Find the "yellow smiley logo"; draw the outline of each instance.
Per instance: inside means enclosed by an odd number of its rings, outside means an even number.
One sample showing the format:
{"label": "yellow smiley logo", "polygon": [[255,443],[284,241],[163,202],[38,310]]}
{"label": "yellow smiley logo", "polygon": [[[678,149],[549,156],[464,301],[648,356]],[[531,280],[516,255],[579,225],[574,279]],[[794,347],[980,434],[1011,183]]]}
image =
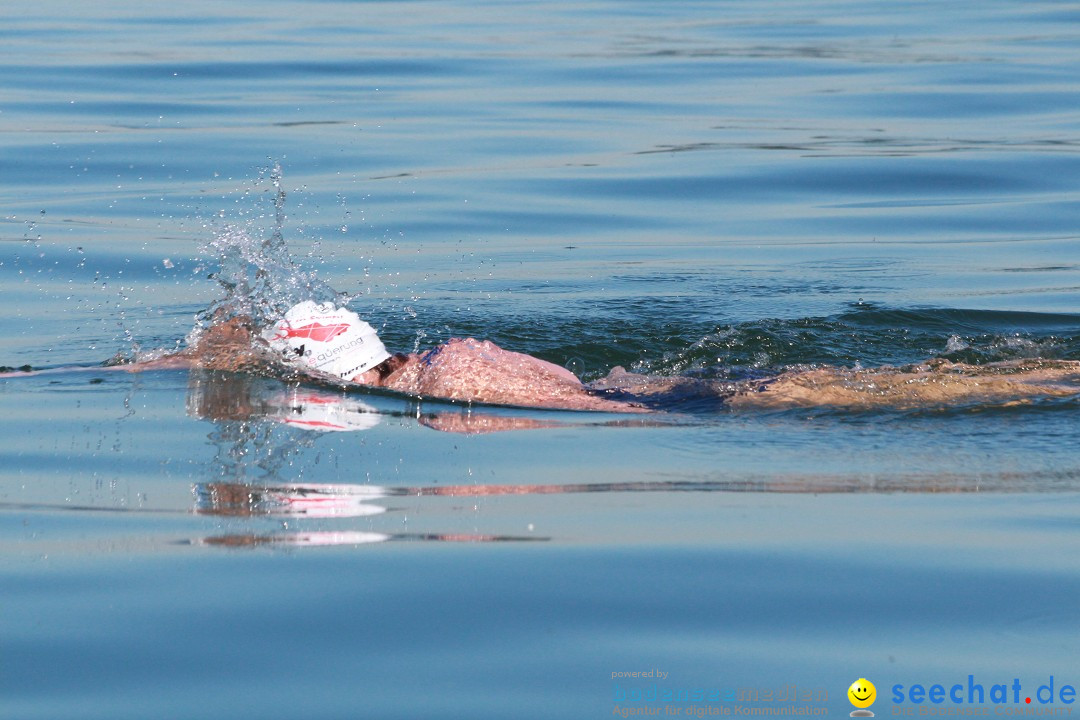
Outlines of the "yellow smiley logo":
{"label": "yellow smiley logo", "polygon": [[857,708],[866,708],[872,705],[876,698],[876,688],[872,683],[864,678],[860,678],[851,685],[848,690],[848,697],[853,706]]}

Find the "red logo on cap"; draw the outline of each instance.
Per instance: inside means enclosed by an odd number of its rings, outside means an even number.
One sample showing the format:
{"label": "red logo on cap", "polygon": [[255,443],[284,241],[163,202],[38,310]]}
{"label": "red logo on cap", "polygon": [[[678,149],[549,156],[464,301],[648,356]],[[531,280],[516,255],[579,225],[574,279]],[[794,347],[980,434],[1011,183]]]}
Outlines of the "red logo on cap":
{"label": "red logo on cap", "polygon": [[275,340],[297,338],[310,339],[319,342],[327,342],[345,332],[350,328],[349,324],[340,324],[324,325],[317,322],[300,327],[279,327]]}

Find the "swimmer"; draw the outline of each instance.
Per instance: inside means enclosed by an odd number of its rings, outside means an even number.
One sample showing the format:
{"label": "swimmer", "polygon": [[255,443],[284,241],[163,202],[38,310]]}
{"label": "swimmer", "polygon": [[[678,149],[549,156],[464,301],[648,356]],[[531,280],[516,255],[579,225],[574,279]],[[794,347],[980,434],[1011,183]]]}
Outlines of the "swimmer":
{"label": "swimmer", "polygon": [[410,395],[479,403],[530,407],[639,413],[668,408],[688,400],[712,401],[730,408],[758,408],[768,410],[815,408],[862,410],[885,408],[898,410],[967,405],[1021,405],[1039,398],[1080,398],[1080,362],[1036,359],[975,366],[936,359],[919,365],[858,370],[827,368],[791,369],[767,379],[732,382],[635,374],[617,366],[602,379],[586,384],[565,368],[529,355],[506,350],[489,341],[456,338],[420,354],[390,354],[373,328],[352,311],[307,301],[294,306],[278,324],[259,333],[246,321],[236,318],[214,326],[183,356],[201,366],[236,370],[258,358],[260,344],[291,367],[316,376],[331,377],[349,384],[385,388]]}
{"label": "swimmer", "polygon": [[452,339],[422,354],[389,353],[373,328],[352,311],[306,300],[292,307],[275,326],[258,331],[247,318],[237,317],[215,324],[196,339],[188,350],[141,365],[145,368],[190,366],[237,371],[265,368],[267,356],[313,378],[331,380],[350,385],[385,388],[412,396],[501,405],[618,412],[642,412],[647,409],[637,402],[606,397],[607,391],[591,389],[571,372],[555,364],[524,354],[505,350],[491,342],[472,339]]}
{"label": "swimmer", "polygon": [[[504,350],[490,341],[454,338],[422,354],[389,353],[372,327],[352,311],[306,300],[290,309],[280,321],[270,328],[257,328],[248,316],[221,317],[207,328],[190,336],[186,350],[131,364],[120,357],[94,370],[138,371],[161,369],[206,369],[280,376],[291,373],[336,385],[384,388],[412,396],[476,403],[540,408],[643,413],[647,409],[637,401],[607,397],[612,392],[592,389],[565,368],[525,354]],[[35,374],[18,371],[0,373],[0,378]]]}
{"label": "swimmer", "polygon": [[[637,413],[671,409],[690,401],[736,409],[785,410],[797,409],[894,410],[1025,405],[1041,399],[1080,399],[1080,361],[1033,359],[974,365],[935,359],[918,365],[864,369],[821,367],[787,369],[769,378],[730,382],[675,376],[654,376],[631,373],[617,366],[605,377],[586,384],[568,370],[549,362],[472,338],[452,339],[424,353],[389,353],[373,328],[352,311],[308,301],[295,305],[272,327],[259,329],[243,315],[220,320],[191,338],[189,349],[135,364],[110,363],[118,370],[138,371],[167,368],[196,368],[281,375],[283,367],[314,380],[342,385],[384,388],[412,396],[465,402],[540,408]],[[27,374],[11,371],[0,378]]]}

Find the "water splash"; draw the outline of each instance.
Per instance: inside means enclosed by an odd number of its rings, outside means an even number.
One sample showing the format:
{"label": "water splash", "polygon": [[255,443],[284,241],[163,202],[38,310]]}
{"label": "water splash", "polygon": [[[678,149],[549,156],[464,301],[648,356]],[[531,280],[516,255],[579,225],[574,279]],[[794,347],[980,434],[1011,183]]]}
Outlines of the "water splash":
{"label": "water splash", "polygon": [[[240,316],[251,318],[257,327],[263,327],[279,321],[291,306],[307,300],[345,305],[350,296],[338,292],[317,277],[314,271],[306,270],[298,264],[290,252],[285,237],[286,213],[285,209],[286,197],[281,166],[275,162],[273,167],[261,174],[255,184],[259,201],[272,203],[272,211],[241,222],[228,222],[215,230],[211,236],[200,248],[200,255],[218,263],[218,269],[210,275],[222,288],[225,294],[197,316],[196,326],[188,337],[188,344],[195,343],[208,326]],[[272,226],[265,228],[265,217],[272,216]]]}

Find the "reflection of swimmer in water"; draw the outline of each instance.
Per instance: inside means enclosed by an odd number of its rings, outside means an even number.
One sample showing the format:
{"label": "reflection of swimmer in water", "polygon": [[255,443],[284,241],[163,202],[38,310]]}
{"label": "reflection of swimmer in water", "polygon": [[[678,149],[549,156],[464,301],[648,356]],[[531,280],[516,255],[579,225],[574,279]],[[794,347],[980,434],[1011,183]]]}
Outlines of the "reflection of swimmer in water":
{"label": "reflection of swimmer in water", "polygon": [[389,354],[373,328],[351,311],[305,301],[291,309],[277,325],[260,331],[245,317],[234,317],[206,328],[185,351],[151,361],[122,367],[129,370],[186,367],[267,373],[284,364],[311,377],[354,385],[385,388],[413,396],[502,405],[619,412],[644,412],[675,407],[687,401],[724,403],[729,408],[788,409],[792,408],[885,409],[1019,405],[1045,398],[1072,398],[1080,396],[1080,362],[1038,359],[974,365],[937,360],[914,366],[854,370],[839,368],[792,369],[764,380],[726,381],[635,374],[618,367],[599,380],[586,384],[565,368],[531,356],[502,349],[490,341],[456,338],[420,354]]}
{"label": "reflection of swimmer in water", "polygon": [[[467,434],[476,434],[515,430],[567,427],[570,423],[562,419],[515,414],[484,412],[475,409],[432,406],[422,411],[418,405],[393,412],[381,411],[360,400],[357,395],[329,389],[282,383],[248,374],[243,375],[194,369],[189,375],[187,409],[189,415],[221,423],[265,421],[303,430],[319,432],[362,431],[376,427],[384,417],[396,415],[437,431]],[[608,420],[602,423],[608,426],[659,424],[657,420],[636,418]]]}

